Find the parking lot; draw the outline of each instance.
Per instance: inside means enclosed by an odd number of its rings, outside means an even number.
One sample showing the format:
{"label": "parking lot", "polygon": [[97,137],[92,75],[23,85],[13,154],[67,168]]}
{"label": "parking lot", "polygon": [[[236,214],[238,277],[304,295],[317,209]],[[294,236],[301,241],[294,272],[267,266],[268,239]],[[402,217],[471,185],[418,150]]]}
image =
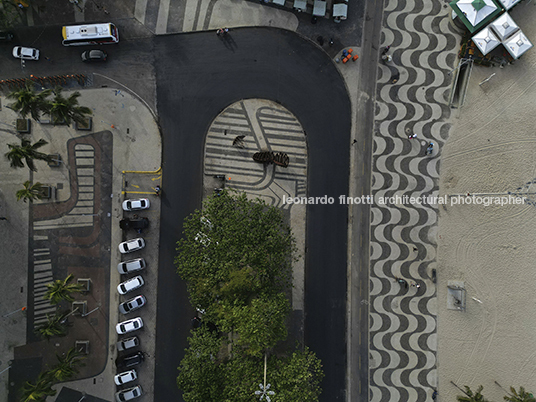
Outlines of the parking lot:
{"label": "parking lot", "polygon": [[[144,247],[138,250],[127,252],[119,252],[119,241],[114,248],[117,258],[117,263],[122,262],[135,261],[130,264],[122,264],[123,270],[134,269],[134,271],[122,274],[114,267],[118,265],[112,263],[111,304],[111,310],[115,309],[117,316],[116,321],[110,320],[110,347],[111,357],[117,358],[115,365],[123,363],[123,368],[116,367],[114,374],[135,370],[137,374],[137,379],[116,387],[117,392],[140,385],[144,393],[149,394],[142,397],[144,401],[152,399],[154,378],[154,364],[156,309],[156,288],[158,273],[157,259],[158,255],[159,226],[158,222],[160,199],[150,187],[138,187],[138,191],[152,194],[143,194],[150,204],[149,208],[128,211],[131,205],[125,205],[122,201],[123,213],[122,220],[124,229],[120,229],[120,242],[127,242],[134,239],[143,239]],[[134,311],[124,314],[119,311],[119,305],[138,296],[144,296],[145,304]],[[115,324],[139,318],[143,321],[143,327],[124,334],[119,334]],[[141,276],[143,282],[142,286],[131,290],[123,286],[120,290],[126,294],[119,294],[118,285]],[[134,337],[138,340],[138,344],[121,351],[117,350],[117,342]],[[124,200],[134,199],[127,193]],[[139,362],[139,351],[143,357],[143,361]],[[147,177],[142,177],[142,181]]]}

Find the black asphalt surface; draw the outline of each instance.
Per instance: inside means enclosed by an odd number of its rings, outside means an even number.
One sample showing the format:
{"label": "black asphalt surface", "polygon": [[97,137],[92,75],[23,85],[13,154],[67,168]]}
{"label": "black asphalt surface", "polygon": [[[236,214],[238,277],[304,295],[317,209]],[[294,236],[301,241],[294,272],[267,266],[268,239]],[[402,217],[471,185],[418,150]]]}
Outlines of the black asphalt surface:
{"label": "black asphalt surface", "polygon": [[346,364],[347,207],[338,203],[338,195],[348,194],[350,126],[350,103],[343,80],[329,57],[314,44],[292,32],[266,28],[246,28],[231,31],[229,42],[223,42],[213,32],[177,35],[155,38],[155,50],[158,106],[163,134],[163,195],[161,227],[160,264],[158,290],[156,370],[155,377],[155,401],[181,401],[175,382],[179,362],[183,355],[193,310],[184,311],[187,296],[185,286],[176,273],[173,264],[176,240],[181,236],[183,218],[201,205],[203,148],[206,134],[211,123],[221,110],[240,99],[263,98],[279,102],[297,117],[306,132],[309,156],[308,195],[314,197],[334,197],[334,205],[309,205],[307,214],[305,343],[322,359],[325,373],[322,401],[342,401],[344,396]]}

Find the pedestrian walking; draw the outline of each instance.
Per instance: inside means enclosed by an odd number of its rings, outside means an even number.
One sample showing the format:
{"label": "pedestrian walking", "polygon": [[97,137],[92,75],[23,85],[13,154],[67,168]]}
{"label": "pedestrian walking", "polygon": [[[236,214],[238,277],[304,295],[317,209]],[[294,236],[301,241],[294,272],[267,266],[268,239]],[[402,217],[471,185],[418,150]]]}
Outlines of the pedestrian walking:
{"label": "pedestrian walking", "polygon": [[383,56],[382,54],[382,60],[387,62],[391,62],[392,61],[392,57],[393,56],[384,54]]}
{"label": "pedestrian walking", "polygon": [[[417,134],[415,133],[411,134],[408,136],[408,139],[413,139],[417,138]],[[415,250],[415,247],[414,248]]]}
{"label": "pedestrian walking", "polygon": [[435,400],[437,399],[438,391],[436,390],[435,389],[432,395],[432,399]]}
{"label": "pedestrian walking", "polygon": [[216,33],[218,37],[219,36],[220,36],[222,32],[221,33],[222,30],[221,29],[217,29]]}
{"label": "pedestrian walking", "polygon": [[383,49],[382,54],[383,55],[384,55],[389,51],[390,47],[391,46],[387,46]]}
{"label": "pedestrian walking", "polygon": [[432,154],[434,146],[434,143],[432,142],[431,141],[426,150],[426,155],[428,155]]}
{"label": "pedestrian walking", "polygon": [[222,31],[223,35],[227,35],[229,33],[229,29],[225,27],[225,28],[222,29]]}
{"label": "pedestrian walking", "polygon": [[331,48],[334,44],[334,41],[331,37],[329,40],[329,45]]}

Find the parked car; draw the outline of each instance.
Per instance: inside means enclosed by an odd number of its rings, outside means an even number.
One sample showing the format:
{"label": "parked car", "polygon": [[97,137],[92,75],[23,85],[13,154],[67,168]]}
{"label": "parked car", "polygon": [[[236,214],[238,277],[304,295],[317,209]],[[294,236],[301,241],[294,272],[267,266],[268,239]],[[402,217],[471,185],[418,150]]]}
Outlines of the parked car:
{"label": "parked car", "polygon": [[133,239],[120,243],[119,247],[119,251],[124,254],[140,250],[144,248],[145,246],[145,242],[143,238],[135,238],[137,239]]}
{"label": "parked car", "polygon": [[119,225],[120,223],[120,228],[123,230],[135,229],[139,232],[149,226],[149,222],[148,218],[144,217],[140,218],[132,218],[134,219],[127,218],[120,220]]}
{"label": "parked car", "polygon": [[127,314],[132,312],[140,308],[146,304],[146,299],[142,294],[124,302],[119,305],[119,311],[123,314]]}
{"label": "parked car", "polygon": [[115,362],[117,368],[120,369],[127,369],[136,366],[140,364],[144,361],[144,357],[143,353],[138,351],[138,352],[127,355],[126,356],[117,358]]}
{"label": "parked car", "polygon": [[137,289],[143,286],[144,285],[144,281],[142,277],[138,275],[138,276],[132,278],[119,284],[117,288],[118,292],[123,295],[127,293]]}
{"label": "parked car", "polygon": [[108,60],[107,59],[107,53],[101,50],[93,49],[94,50],[89,50],[85,51],[81,54],[81,58],[83,62],[104,61]]}
{"label": "parked car", "polygon": [[128,371],[117,374],[114,378],[115,383],[119,386],[129,382],[135,381],[138,378],[136,370],[133,369]]}
{"label": "parked car", "polygon": [[125,200],[122,205],[124,211],[133,211],[146,209],[150,208],[150,203],[149,199],[145,198],[140,198],[142,199],[133,199]]}
{"label": "parked car", "polygon": [[39,50],[34,48],[30,48],[18,46],[17,46],[13,48],[13,52],[12,53],[15,58],[23,59],[28,60],[39,60]]}
{"label": "parked car", "polygon": [[119,352],[123,351],[139,346],[139,340],[135,335],[134,337],[126,338],[119,341],[116,345]]}
{"label": "parked car", "polygon": [[130,260],[123,262],[119,263],[117,267],[119,273],[122,274],[126,274],[142,270],[146,267],[146,263],[144,259],[142,258],[138,258],[136,259]]}
{"label": "parked car", "polygon": [[118,323],[116,326],[116,332],[121,335],[141,329],[143,326],[143,320],[139,317],[138,317],[122,322]]}
{"label": "parked car", "polygon": [[122,402],[129,401],[135,399],[139,397],[143,394],[143,391],[140,385],[137,385],[137,386],[117,392],[115,397],[117,402]]}
{"label": "parked car", "polygon": [[13,33],[9,32],[0,32],[0,42],[7,42],[12,41],[14,37]]}

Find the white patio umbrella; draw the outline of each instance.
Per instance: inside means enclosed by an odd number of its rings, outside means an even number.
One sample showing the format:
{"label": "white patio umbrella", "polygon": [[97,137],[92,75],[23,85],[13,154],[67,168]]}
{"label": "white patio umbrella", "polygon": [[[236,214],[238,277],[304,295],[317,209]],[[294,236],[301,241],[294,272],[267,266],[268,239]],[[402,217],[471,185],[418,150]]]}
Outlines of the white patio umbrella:
{"label": "white patio umbrella", "polygon": [[476,45],[479,49],[483,55],[485,55],[495,48],[501,43],[496,36],[488,26],[472,37],[472,40]]}
{"label": "white patio umbrella", "polygon": [[473,26],[477,26],[481,22],[488,16],[497,10],[496,4],[491,0],[459,0],[456,4],[460,11],[464,14],[467,19]]}
{"label": "white patio umbrella", "polygon": [[517,59],[529,49],[534,46],[527,38],[522,31],[517,31],[519,32],[515,34],[504,43],[504,45],[510,54],[516,59]]}
{"label": "white patio umbrella", "polygon": [[500,2],[506,10],[507,10],[511,9],[514,5],[520,2],[522,0],[499,0]]}
{"label": "white patio umbrella", "polygon": [[510,36],[520,29],[518,26],[508,14],[509,13],[505,13],[499,17],[494,21],[490,25],[496,34],[500,41],[504,41]]}

